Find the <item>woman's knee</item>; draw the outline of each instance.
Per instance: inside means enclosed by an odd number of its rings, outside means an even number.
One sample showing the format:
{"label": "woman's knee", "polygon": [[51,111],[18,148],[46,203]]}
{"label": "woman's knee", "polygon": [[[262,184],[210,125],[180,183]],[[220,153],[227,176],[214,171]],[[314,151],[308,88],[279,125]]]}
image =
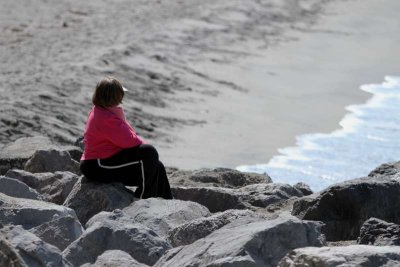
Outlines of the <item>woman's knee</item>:
{"label": "woman's knee", "polygon": [[146,144],[142,144],[144,145],[140,145],[140,152],[143,156],[143,158],[154,161],[158,161],[159,159],[158,151],[152,145]]}

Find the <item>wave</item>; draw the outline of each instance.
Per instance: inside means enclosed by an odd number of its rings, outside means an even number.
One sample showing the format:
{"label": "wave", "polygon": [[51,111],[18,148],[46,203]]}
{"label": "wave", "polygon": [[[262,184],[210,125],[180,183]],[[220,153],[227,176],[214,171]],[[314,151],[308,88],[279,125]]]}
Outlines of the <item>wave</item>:
{"label": "wave", "polygon": [[372,97],[364,104],[358,105],[351,105],[345,108],[348,112],[340,122],[341,128],[328,134],[316,133],[303,135],[296,137],[296,146],[279,149],[280,154],[273,157],[267,164],[245,165],[236,167],[238,170],[262,173],[266,172],[271,176],[274,182],[280,182],[292,184],[303,182],[309,184],[312,190],[319,191],[334,183],[358,177],[366,176],[373,168],[380,164],[400,159],[400,77],[386,76],[383,84],[371,84],[360,86],[361,90],[371,93]]}

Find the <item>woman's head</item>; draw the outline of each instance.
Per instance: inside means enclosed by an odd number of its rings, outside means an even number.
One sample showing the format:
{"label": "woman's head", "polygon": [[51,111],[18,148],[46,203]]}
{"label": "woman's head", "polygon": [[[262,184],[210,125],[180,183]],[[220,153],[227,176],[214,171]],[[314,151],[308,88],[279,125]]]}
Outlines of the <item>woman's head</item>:
{"label": "woman's head", "polygon": [[124,96],[124,90],[120,82],[116,79],[112,77],[106,77],[99,82],[96,87],[94,93],[92,97],[92,103],[96,106],[104,107],[104,108],[116,106],[120,104]]}

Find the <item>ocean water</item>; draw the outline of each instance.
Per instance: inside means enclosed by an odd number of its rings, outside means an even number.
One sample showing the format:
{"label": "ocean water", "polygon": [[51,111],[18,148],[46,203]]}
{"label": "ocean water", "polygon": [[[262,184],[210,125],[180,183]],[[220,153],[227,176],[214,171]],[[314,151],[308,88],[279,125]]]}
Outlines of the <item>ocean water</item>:
{"label": "ocean water", "polygon": [[400,77],[387,76],[383,83],[363,85],[360,89],[372,94],[371,98],[364,104],[358,105],[352,105],[345,108],[348,112],[340,122],[340,128],[328,134],[315,133],[302,135],[296,138],[296,146],[279,149],[279,155],[274,156],[267,164],[261,164],[236,167],[241,171],[250,171],[260,173],[267,172],[275,182],[294,184],[298,182],[306,182],[313,191],[319,191],[335,183],[345,180],[365,176],[373,169],[380,164],[392,161],[400,160]]}

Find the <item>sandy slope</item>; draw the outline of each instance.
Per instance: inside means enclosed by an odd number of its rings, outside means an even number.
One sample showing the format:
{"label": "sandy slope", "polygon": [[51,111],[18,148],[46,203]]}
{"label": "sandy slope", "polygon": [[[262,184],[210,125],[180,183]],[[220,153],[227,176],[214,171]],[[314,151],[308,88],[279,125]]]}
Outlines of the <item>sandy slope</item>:
{"label": "sandy slope", "polygon": [[399,54],[394,44],[399,43],[397,32],[399,22],[395,13],[400,4],[397,0],[334,1],[312,0],[251,0],[209,1],[205,0],[165,1],[142,0],[138,1],[119,0],[85,1],[1,0],[0,19],[0,94],[0,144],[26,135],[45,134],[60,142],[73,142],[82,132],[87,112],[90,107],[90,95],[95,84],[102,76],[111,74],[121,79],[130,90],[124,103],[129,118],[141,134],[159,147],[162,158],[166,164],[187,168],[207,166],[233,166],[245,163],[265,162],[275,153],[277,148],[293,143],[295,135],[307,132],[332,130],[344,113],[344,106],[366,99],[357,88],[360,83],[382,80],[382,75],[398,71]]}

